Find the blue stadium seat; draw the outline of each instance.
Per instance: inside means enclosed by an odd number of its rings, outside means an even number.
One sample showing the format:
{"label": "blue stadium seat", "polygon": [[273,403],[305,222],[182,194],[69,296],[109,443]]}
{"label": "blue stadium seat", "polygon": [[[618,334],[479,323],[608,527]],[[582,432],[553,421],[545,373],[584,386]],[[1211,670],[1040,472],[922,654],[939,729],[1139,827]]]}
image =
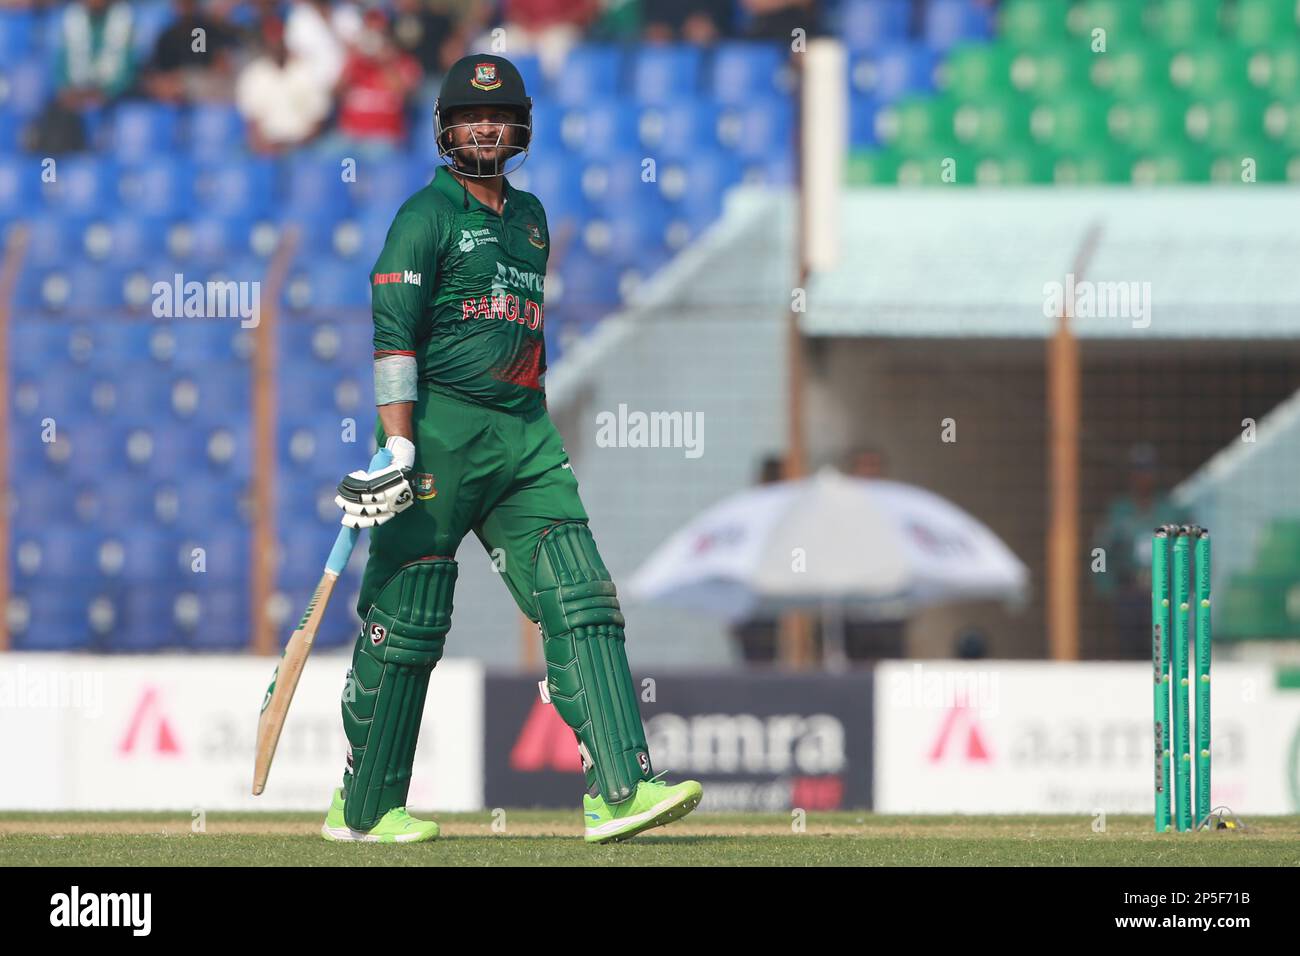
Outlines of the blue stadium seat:
{"label": "blue stadium seat", "polygon": [[243,482],[222,477],[200,474],[181,477],[177,480],[164,480],[151,487],[152,507],[154,516],[161,525],[175,529],[179,533],[201,532],[214,527],[242,527],[248,525],[241,502],[246,492]]}
{"label": "blue stadium seat", "polygon": [[116,216],[90,224],[83,232],[79,246],[91,259],[121,265],[152,262],[162,255],[167,225],[166,219],[156,217],[132,215],[129,209]]}
{"label": "blue stadium seat", "polygon": [[91,394],[94,383],[82,367],[65,360],[38,369],[20,372],[13,380],[14,400],[14,411],[30,423],[36,423],[45,418],[54,418],[57,424],[71,423],[75,418],[90,415],[92,406]]}
{"label": "blue stadium seat", "polygon": [[426,181],[428,163],[422,159],[399,154],[393,157],[384,159],[358,159],[356,171],[356,182],[347,186],[352,195],[352,207],[368,216],[387,215],[391,220],[403,202],[424,185]]}
{"label": "blue stadium seat", "polygon": [[38,216],[27,221],[28,241],[24,262],[24,268],[47,268],[80,258],[84,252],[82,238],[89,221],[78,218],[68,219],[52,216]]}
{"label": "blue stadium seat", "polygon": [[269,161],[258,159],[243,159],[236,161],[216,161],[200,164],[195,168],[193,192],[197,210],[207,214],[225,217],[266,217],[280,212],[279,205],[274,198],[276,194],[276,166]]}
{"label": "blue stadium seat", "polygon": [[68,344],[68,335],[70,328],[66,323],[55,320],[37,320],[22,318],[14,321],[9,328],[11,360],[15,376],[27,371],[39,372],[49,363],[67,361],[69,357]]}
{"label": "blue stadium seat", "polygon": [[543,205],[547,213],[548,223],[553,236],[557,233],[556,220],[567,214],[585,215],[589,204],[582,190],[581,171],[568,157],[561,154],[554,154],[545,158],[539,156],[529,159],[524,168],[511,179],[518,188],[534,194]]}
{"label": "blue stadium seat", "polygon": [[19,306],[82,317],[92,314],[100,314],[118,307],[123,303],[122,271],[110,267],[87,265],[76,265],[73,259],[62,268],[27,269],[21,274],[16,291],[16,301]]}
{"label": "blue stadium seat", "polygon": [[904,38],[908,30],[910,14],[910,0],[845,0],[840,12],[840,35],[849,50],[870,49],[888,41]]}
{"label": "blue stadium seat", "polygon": [[524,82],[525,88],[535,101],[546,95],[547,81],[538,55],[529,53],[511,54],[510,60],[517,68]]}
{"label": "blue stadium seat", "polygon": [[88,587],[69,587],[69,583],[32,582],[15,588],[11,598],[10,614],[13,649],[25,651],[67,651],[88,648],[93,641],[88,619],[92,590]]}
{"label": "blue stadium seat", "polygon": [[293,272],[286,283],[282,300],[293,311],[335,312],[341,310],[368,310],[370,302],[370,289],[367,275],[348,265],[326,259],[304,264]]}
{"label": "blue stadium seat", "polygon": [[619,99],[593,99],[585,105],[568,109],[563,120],[563,136],[567,149],[578,156],[594,159],[603,159],[636,149],[639,141],[637,122],[637,110],[631,101]]}
{"label": "blue stadium seat", "polygon": [[234,255],[245,256],[249,253],[254,221],[251,217],[239,215],[229,217],[217,215],[208,215],[177,223],[168,237],[167,246],[172,255],[183,262],[218,263]]}
{"label": "blue stadium seat", "polygon": [[246,584],[236,583],[230,585],[181,590],[175,598],[172,619],[176,636],[188,648],[198,651],[235,651],[247,648],[251,624],[249,591]]}
{"label": "blue stadium seat", "polygon": [[279,325],[282,358],[296,369],[323,364],[339,369],[341,374],[350,375],[358,369],[368,368],[373,354],[373,324],[366,316],[331,321],[314,321],[292,318]]}
{"label": "blue stadium seat", "polygon": [[694,45],[676,44],[672,45],[643,45],[639,47],[632,66],[631,94],[639,103],[664,105],[699,96],[703,57],[701,49]]}
{"label": "blue stadium seat", "polygon": [[173,105],[140,100],[123,102],[116,107],[111,118],[111,130],[112,152],[115,158],[124,163],[141,163],[157,156],[165,156],[175,151],[177,147],[180,118],[179,110]]}
{"label": "blue stadium seat", "polygon": [[881,103],[891,102],[908,93],[932,91],[935,87],[935,72],[940,59],[934,50],[922,44],[910,43],[890,44],[853,57],[850,64],[850,88],[856,94],[868,96]]}
{"label": "blue stadium seat", "polygon": [[364,466],[368,460],[367,450],[372,426],[372,419],[358,419],[355,443],[344,442],[338,420],[323,419],[317,413],[296,420],[287,416],[281,418],[278,428],[278,452],[282,465],[302,481],[333,479],[336,483],[348,472]]}
{"label": "blue stadium seat", "polygon": [[117,195],[122,204],[138,215],[161,217],[174,216],[193,208],[195,171],[192,163],[183,158],[155,154],[154,158],[121,167],[117,180]]}
{"label": "blue stadium seat", "polygon": [[175,586],[155,586],[145,588],[133,586],[125,588],[118,605],[119,623],[106,641],[106,649],[123,652],[153,651],[176,645],[179,641],[179,634],[173,619],[177,590]]}
{"label": "blue stadium seat", "polygon": [[146,60],[152,55],[155,44],[163,31],[176,18],[173,4],[167,0],[137,0],[132,6],[133,19],[132,26],[132,38],[135,55],[140,60]]}
{"label": "blue stadium seat", "polygon": [[[247,527],[225,527],[214,525],[207,527],[192,527],[180,537],[179,552],[186,564],[180,575],[181,581],[191,581],[196,588],[205,588],[217,583],[227,584],[246,575],[250,560],[251,533]],[[202,549],[203,564],[199,564],[195,549]],[[196,571],[196,567],[205,567],[203,572]]]}
{"label": "blue stadium seat", "polygon": [[694,99],[658,107],[652,107],[641,111],[639,123],[640,140],[643,146],[658,159],[687,159],[702,149],[712,149],[718,146],[717,133],[720,111],[715,103]]}
{"label": "blue stadium seat", "polygon": [[793,130],[793,103],[787,98],[772,97],[752,100],[745,105],[726,108],[720,122],[720,140],[742,159],[764,159],[773,152],[790,150]]}
{"label": "blue stadium seat", "polygon": [[719,103],[729,105],[742,104],[756,95],[778,94],[787,92],[782,87],[781,78],[786,69],[787,51],[781,44],[737,41],[719,43],[713,54],[710,85],[713,99]]}
{"label": "blue stadium seat", "polygon": [[616,271],[608,267],[608,263],[579,250],[575,250],[566,259],[561,268],[562,291],[557,300],[567,308],[576,308],[588,313],[594,312],[599,313],[616,305],[619,301],[618,278]]}
{"label": "blue stadium seat", "polygon": [[345,365],[305,365],[295,355],[294,360],[282,364],[283,373],[279,380],[278,411],[280,415],[297,419],[329,421],[336,423],[344,416],[356,418],[363,414],[368,420],[372,410],[373,383],[362,380],[363,374],[370,379],[370,363],[359,361],[352,363],[355,371],[349,372]]}
{"label": "blue stadium seat", "polygon": [[82,528],[69,528],[45,526],[41,517],[36,515],[29,516],[19,513],[12,535],[11,564],[16,586],[31,581],[63,581],[83,579],[96,575],[96,555],[103,536],[98,530]]}
{"label": "blue stadium seat", "polygon": [[661,193],[671,204],[675,214],[696,228],[704,228],[720,215],[725,191],[740,181],[742,174],[741,167],[732,156],[721,150],[699,154],[690,162],[671,165],[660,170],[659,184]]}
{"label": "blue stadium seat", "polygon": [[608,261],[619,267],[632,265],[641,258],[666,249],[667,229],[670,217],[668,205],[656,194],[650,193],[633,203],[605,210],[604,215],[590,221],[584,228],[582,246],[590,256]]}
{"label": "blue stadium seat", "polygon": [[39,196],[32,184],[39,181],[41,169],[37,159],[0,155],[0,218],[7,219],[29,218],[40,210]]}
{"label": "blue stadium seat", "polygon": [[947,50],[963,39],[989,39],[994,33],[995,12],[993,7],[974,3],[969,0],[930,0],[925,9],[924,37],[928,45],[937,50]]}
{"label": "blue stadium seat", "polygon": [[188,319],[162,323],[163,334],[169,337],[173,346],[171,361],[177,369],[187,369],[206,366],[214,362],[245,361],[251,345],[253,329],[243,329],[239,320],[228,318]]}
{"label": "blue stadium seat", "polygon": [[642,162],[644,157],[638,153],[629,152],[607,158],[603,161],[586,163],[581,170],[581,181],[584,194],[593,205],[608,207],[624,202],[635,202],[641,199],[643,194],[654,190],[655,183],[642,181]]}
{"label": "blue stadium seat", "polygon": [[353,185],[342,180],[343,170],[338,159],[321,157],[310,154],[295,154],[286,159],[281,169],[280,193],[281,199],[277,211],[286,218],[292,218],[300,212],[322,209],[333,209],[339,218],[351,213]]}
{"label": "blue stadium seat", "polygon": [[236,425],[249,421],[251,396],[251,372],[249,364],[230,359],[195,365],[190,369],[180,370],[170,379],[164,403],[159,411],[171,420],[197,426],[213,426]]}
{"label": "blue stadium seat", "polygon": [[35,49],[38,38],[37,28],[38,22],[37,14],[32,10],[6,9],[0,11],[0,62],[9,62]]}
{"label": "blue stadium seat", "polygon": [[[111,161],[98,158],[77,156],[60,159],[56,167],[56,179],[52,182],[42,182],[41,189],[47,211],[67,216],[91,216],[98,215],[116,206],[115,189],[118,179],[118,171]],[[28,190],[33,179],[29,178],[23,183]]]}
{"label": "blue stadium seat", "polygon": [[31,118],[44,109],[50,98],[52,90],[51,65],[40,57],[19,58],[21,54],[12,58],[6,57],[0,58],[0,105],[20,117]]}
{"label": "blue stadium seat", "polygon": [[541,158],[556,155],[556,152],[563,149],[563,141],[561,128],[565,107],[554,99],[539,98],[534,96],[532,139],[530,145],[530,158],[521,166],[521,171]]}
{"label": "blue stadium seat", "polygon": [[581,105],[595,95],[617,95],[624,90],[625,54],[620,47],[609,45],[592,44],[577,46],[570,50],[564,63],[560,70],[553,94],[560,102],[573,105]]}
{"label": "blue stadium seat", "polygon": [[20,145],[20,136],[24,121],[19,115],[0,106],[0,153],[7,154],[17,153]]}
{"label": "blue stadium seat", "polygon": [[240,155],[244,141],[244,121],[235,105],[214,103],[200,103],[191,107],[185,132],[191,158],[199,162],[230,161],[232,157]]}

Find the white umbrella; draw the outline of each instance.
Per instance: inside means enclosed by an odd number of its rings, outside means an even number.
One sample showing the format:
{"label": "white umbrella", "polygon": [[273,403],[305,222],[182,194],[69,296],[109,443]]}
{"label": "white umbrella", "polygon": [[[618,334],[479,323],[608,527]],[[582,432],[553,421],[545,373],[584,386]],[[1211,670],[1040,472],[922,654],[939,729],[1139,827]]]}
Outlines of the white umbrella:
{"label": "white umbrella", "polygon": [[629,580],[632,598],[718,614],[732,621],[757,613],[834,605],[871,615],[899,617],[926,606],[960,600],[996,598],[1021,603],[1027,594],[1029,570],[984,524],[942,497],[918,487],[888,480],[851,478],[827,468],[812,478],[758,486],[731,496],[702,513],[658,548]]}

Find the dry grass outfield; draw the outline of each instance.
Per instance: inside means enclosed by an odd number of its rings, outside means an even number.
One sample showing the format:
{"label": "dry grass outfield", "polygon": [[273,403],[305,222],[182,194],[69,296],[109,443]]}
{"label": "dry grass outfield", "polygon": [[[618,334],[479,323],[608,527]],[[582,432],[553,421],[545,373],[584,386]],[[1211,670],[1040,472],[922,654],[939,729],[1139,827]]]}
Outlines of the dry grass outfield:
{"label": "dry grass outfield", "polygon": [[1248,830],[1157,835],[1145,816],[1111,817],[1104,832],[1096,832],[1090,816],[885,816],[854,812],[810,814],[801,833],[786,815],[697,814],[623,844],[595,848],[582,843],[579,814],[515,810],[496,822],[490,814],[437,814],[443,837],[434,843],[403,847],[337,846],[319,838],[320,815],[297,813],[210,813],[203,833],[193,833],[189,814],[149,813],[0,813],[0,865],[606,865],[1112,865],[1300,865],[1300,817],[1269,817],[1247,820]]}

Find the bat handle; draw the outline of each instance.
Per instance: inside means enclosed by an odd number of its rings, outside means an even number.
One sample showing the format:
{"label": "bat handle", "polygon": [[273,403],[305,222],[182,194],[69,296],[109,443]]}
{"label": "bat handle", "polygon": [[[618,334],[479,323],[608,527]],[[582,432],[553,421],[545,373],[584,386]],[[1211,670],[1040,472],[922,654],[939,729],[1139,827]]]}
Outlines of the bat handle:
{"label": "bat handle", "polygon": [[[359,538],[360,529],[345,526],[341,528],[326,563],[325,570],[337,575],[341,574],[348,562]],[[391,463],[392,455],[388,449],[381,447],[369,463],[368,471],[377,471]]]}

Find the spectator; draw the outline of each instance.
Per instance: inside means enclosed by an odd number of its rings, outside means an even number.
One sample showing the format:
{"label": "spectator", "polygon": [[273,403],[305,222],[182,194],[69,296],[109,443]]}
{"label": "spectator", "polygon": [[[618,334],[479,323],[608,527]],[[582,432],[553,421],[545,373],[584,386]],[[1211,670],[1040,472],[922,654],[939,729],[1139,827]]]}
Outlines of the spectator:
{"label": "spectator", "polygon": [[285,28],[279,20],[264,21],[262,33],[264,52],[241,71],[237,86],[237,106],[247,122],[250,149],[263,154],[275,154],[310,140],[318,133],[330,111],[331,105],[328,89],[321,83],[319,74],[310,63],[290,56],[285,41]]}
{"label": "spectator", "polygon": [[238,34],[225,19],[223,9],[212,3],[206,12],[198,0],[175,0],[176,18],[159,36],[146,69],[144,88],[151,97],[167,102],[182,103],[232,99],[235,73],[235,55],[238,43]]}
{"label": "spectator", "polygon": [[801,29],[810,37],[819,33],[820,15],[818,0],[740,0],[741,7],[751,16],[747,35],[754,39],[772,39],[790,42],[794,30]]}
{"label": "spectator", "polygon": [[74,110],[100,106],[118,99],[131,87],[134,76],[132,53],[133,19],[129,5],[119,0],[80,0],[66,7],[62,15],[59,72],[59,101],[64,107]]}
{"label": "spectator", "polygon": [[[751,665],[774,665],[780,660],[780,621],[778,617],[767,615],[759,615],[740,621],[732,626],[731,633],[745,663]],[[761,461],[756,484],[765,485],[782,481],[784,458],[779,455],[768,455]]]}
{"label": "spectator", "polygon": [[649,41],[670,43],[680,41],[705,46],[732,32],[732,6],[731,0],[656,0],[646,6],[643,16],[645,25],[644,38]]}
{"label": "spectator", "polygon": [[570,49],[584,38],[585,30],[593,24],[599,12],[600,0],[504,0],[507,41],[512,52],[536,52],[546,75],[553,77],[557,75]]}
{"label": "spectator", "polygon": [[1106,571],[1092,575],[1097,592],[1110,601],[1115,620],[1114,633],[1118,636],[1121,658],[1145,659],[1150,653],[1150,566],[1152,533],[1157,526],[1170,523],[1183,524],[1188,516],[1158,489],[1156,451],[1151,445],[1143,443],[1132,447],[1129,454],[1128,492],[1111,500],[1105,520],[1095,536],[1094,545],[1104,550]]}
{"label": "spectator", "polygon": [[442,75],[451,64],[462,55],[462,45],[456,19],[448,9],[436,6],[428,0],[396,0],[392,32],[395,46],[415,59],[427,79]]}
{"label": "spectator", "polygon": [[294,0],[285,24],[285,43],[290,56],[307,65],[327,92],[332,95],[341,76],[347,57],[347,44],[355,40],[361,31],[360,13],[350,4],[342,4],[332,9],[328,0]]}
{"label": "spectator", "polygon": [[387,149],[400,145],[406,138],[406,99],[419,87],[421,72],[417,61],[396,47],[389,35],[387,17],[381,10],[373,9],[365,14],[363,28],[349,54],[342,74],[338,128],[342,145],[366,150]]}

